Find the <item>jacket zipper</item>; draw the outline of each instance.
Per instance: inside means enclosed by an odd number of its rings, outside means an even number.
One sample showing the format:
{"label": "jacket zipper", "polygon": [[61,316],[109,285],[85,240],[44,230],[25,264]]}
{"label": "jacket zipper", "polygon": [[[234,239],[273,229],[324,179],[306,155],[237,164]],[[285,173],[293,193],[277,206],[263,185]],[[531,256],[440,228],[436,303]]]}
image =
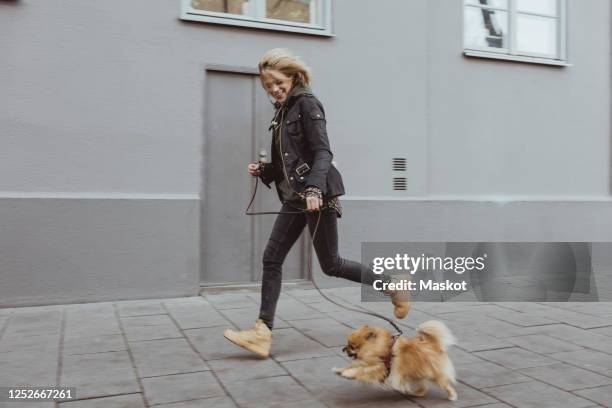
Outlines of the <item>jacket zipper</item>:
{"label": "jacket zipper", "polygon": [[281,106],[281,118],[278,137],[279,137],[279,147],[280,153],[283,169],[284,176],[287,183],[293,192],[299,195],[299,194],[293,187],[289,180],[286,169],[284,158],[284,153],[282,147],[282,130],[284,122],[284,118],[285,108]]}

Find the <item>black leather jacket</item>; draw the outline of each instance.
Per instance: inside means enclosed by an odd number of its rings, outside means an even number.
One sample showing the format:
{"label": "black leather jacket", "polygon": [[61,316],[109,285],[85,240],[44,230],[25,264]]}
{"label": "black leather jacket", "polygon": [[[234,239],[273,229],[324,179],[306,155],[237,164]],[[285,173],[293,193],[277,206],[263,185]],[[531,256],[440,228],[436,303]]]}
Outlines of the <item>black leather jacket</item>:
{"label": "black leather jacket", "polygon": [[278,108],[271,126],[279,126],[282,152],[276,150],[273,136],[271,148],[272,162],[264,164],[260,177],[264,184],[270,188],[270,183],[275,181],[280,199],[281,195],[278,189],[278,183],[285,175],[282,168],[284,168],[291,187],[298,193],[302,192],[307,186],[317,186],[322,192],[324,197],[329,198],[345,194],[344,186],[341,175],[332,162],[333,155],[330,146],[326,130],[326,121],[323,106],[315,96],[308,92],[290,94],[286,102]]}

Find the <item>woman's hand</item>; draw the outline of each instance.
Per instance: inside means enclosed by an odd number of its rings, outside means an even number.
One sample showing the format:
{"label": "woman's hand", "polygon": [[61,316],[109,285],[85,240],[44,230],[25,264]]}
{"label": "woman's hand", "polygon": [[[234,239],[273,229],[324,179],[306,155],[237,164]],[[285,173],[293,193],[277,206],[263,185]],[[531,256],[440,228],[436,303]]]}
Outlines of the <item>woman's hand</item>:
{"label": "woman's hand", "polygon": [[248,172],[251,176],[256,177],[258,177],[260,173],[260,165],[257,163],[252,163],[248,165]]}
{"label": "woman's hand", "polygon": [[310,186],[303,191],[302,195],[306,202],[307,207],[306,210],[310,212],[315,211],[319,211],[323,204],[323,196],[321,191],[318,187]]}
{"label": "woman's hand", "polygon": [[307,207],[307,211],[319,211],[321,206],[323,205],[323,200],[320,198],[316,197],[312,196],[314,197],[307,197],[306,200]]}

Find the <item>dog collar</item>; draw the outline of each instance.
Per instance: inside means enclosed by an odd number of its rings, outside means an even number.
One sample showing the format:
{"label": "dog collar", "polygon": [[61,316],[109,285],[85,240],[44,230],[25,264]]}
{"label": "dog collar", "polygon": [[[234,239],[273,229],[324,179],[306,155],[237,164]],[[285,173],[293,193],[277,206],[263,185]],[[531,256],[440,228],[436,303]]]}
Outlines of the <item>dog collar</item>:
{"label": "dog collar", "polygon": [[389,376],[391,368],[391,363],[393,355],[393,349],[394,345],[399,337],[399,335],[395,335],[390,338],[392,339],[390,348],[389,353],[387,356],[381,358],[381,359],[385,366],[385,375],[383,379],[383,382]]}

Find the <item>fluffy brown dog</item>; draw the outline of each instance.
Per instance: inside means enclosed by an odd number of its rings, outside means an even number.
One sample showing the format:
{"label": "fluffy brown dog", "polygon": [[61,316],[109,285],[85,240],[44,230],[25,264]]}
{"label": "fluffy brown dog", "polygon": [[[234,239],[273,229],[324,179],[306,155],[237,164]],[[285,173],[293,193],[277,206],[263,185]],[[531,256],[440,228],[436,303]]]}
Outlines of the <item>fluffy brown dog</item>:
{"label": "fluffy brown dog", "polygon": [[455,383],[455,370],[446,352],[448,347],[456,343],[456,339],[444,323],[432,320],[424,323],[417,328],[417,335],[410,338],[400,337],[396,339],[389,331],[378,327],[363,326],[349,335],[347,345],[343,350],[350,357],[356,359],[346,367],[332,369],[335,373],[349,379],[354,379],[365,383],[377,385],[387,389],[392,389],[414,396],[424,396],[427,391],[427,383],[431,381],[447,392],[449,400],[457,400],[457,394],[452,384]]}

